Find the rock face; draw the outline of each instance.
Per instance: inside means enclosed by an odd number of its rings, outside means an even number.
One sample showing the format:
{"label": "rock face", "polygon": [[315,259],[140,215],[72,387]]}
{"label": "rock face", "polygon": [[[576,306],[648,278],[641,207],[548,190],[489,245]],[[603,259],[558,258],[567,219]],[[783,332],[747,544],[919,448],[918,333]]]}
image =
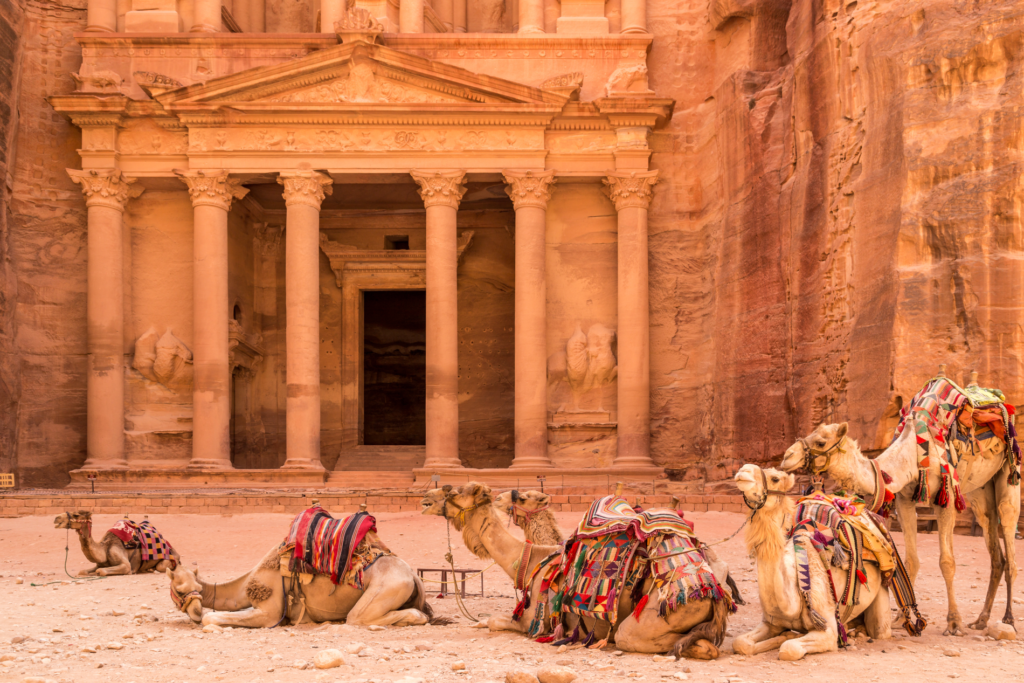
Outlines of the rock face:
{"label": "rock face", "polygon": [[[899,409],[943,363],[957,381],[976,368],[982,385],[1001,387],[1011,402],[1024,401],[1024,267],[1021,36],[1024,6],[1013,0],[968,4],[955,0],[912,0],[902,3],[783,0],[647,0],[648,27],[654,38],[644,78],[657,96],[676,100],[672,118],[650,136],[651,166],[662,173],[649,214],[652,458],[674,478],[694,485],[727,479],[743,461],[769,462],[818,422],[847,420],[863,448],[884,447]],[[86,364],[86,212],[83,197],[63,169],[80,167],[81,131],[51,108],[45,97],[72,92],[82,50],[70,37],[86,27],[85,0],[4,3],[0,8],[0,235],[0,471],[17,471],[19,486],[62,485],[85,458]],[[614,219],[594,210],[578,225],[564,215],[591,202],[578,185],[558,185],[548,226],[548,335],[551,354],[573,349],[555,369],[566,377],[550,391],[566,395],[549,412],[586,410],[598,427],[615,410]],[[465,464],[482,467],[508,466],[512,456],[513,237],[500,227],[478,237],[459,272],[460,366],[461,447]],[[267,356],[253,380],[260,458],[252,466],[275,467],[284,460],[283,374],[284,300],[260,273],[279,277],[284,247],[266,224],[231,256],[257,270],[240,301],[244,326],[259,318]],[[189,394],[138,375],[126,379],[134,408],[125,429],[187,421]],[[182,278],[165,284],[182,303],[192,301],[189,234],[171,244],[133,243],[136,285],[146,282],[145,263],[176,269]],[[194,343],[187,307],[169,306],[161,319],[143,319],[145,301],[135,298],[139,312],[126,311],[126,350],[153,324],[162,336],[171,326],[185,348]],[[330,468],[338,456],[341,383],[330,367],[322,378],[324,463]],[[188,459],[188,442],[164,425],[126,443],[130,457]],[[268,3],[267,30],[311,31],[312,3]],[[340,295],[325,265],[323,275],[325,350],[339,337]],[[471,30],[507,30],[512,19],[487,2],[489,11],[471,16]],[[166,206],[187,221],[191,208],[185,198],[163,199],[151,188],[137,207]],[[585,312],[560,294],[570,280],[584,281],[594,302]],[[139,230],[160,215],[139,207],[124,220]],[[184,350],[167,373],[144,364],[153,377],[183,377]],[[605,86],[584,75],[582,100],[600,97]],[[584,457],[610,462],[615,451],[602,442]],[[501,59],[457,64],[489,74]],[[610,85],[627,91],[644,83],[623,78]]]}

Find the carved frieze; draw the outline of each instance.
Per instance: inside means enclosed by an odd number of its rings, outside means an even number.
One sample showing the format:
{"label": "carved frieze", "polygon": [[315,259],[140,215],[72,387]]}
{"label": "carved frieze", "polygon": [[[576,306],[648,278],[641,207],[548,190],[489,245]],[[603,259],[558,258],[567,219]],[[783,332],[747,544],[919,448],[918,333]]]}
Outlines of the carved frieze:
{"label": "carved frieze", "polygon": [[590,131],[583,133],[548,133],[546,137],[546,146],[549,151],[559,153],[585,153],[612,152],[616,147],[616,136],[614,132],[608,131]]}
{"label": "carved frieze", "polygon": [[293,129],[267,128],[244,129],[234,128],[191,128],[189,134],[189,152],[282,151],[316,153],[345,152],[384,152],[388,151],[457,152],[518,150],[544,150],[544,132],[539,129],[508,129],[412,128],[402,129],[384,128],[326,127]]}
{"label": "carved frieze", "polygon": [[459,98],[444,95],[415,88],[378,75],[375,71],[373,62],[369,60],[353,60],[346,76],[323,82],[314,86],[291,91],[261,100],[266,102],[335,104],[340,103],[453,103],[465,101]]}
{"label": "carved frieze", "polygon": [[121,153],[127,155],[182,155],[187,153],[188,147],[188,140],[187,133],[166,130],[156,125],[150,125],[140,124],[127,127],[118,133],[118,148]]}
{"label": "carved frieze", "polygon": [[143,90],[151,97],[155,97],[164,92],[182,87],[184,84],[171,77],[159,73],[148,71],[137,71],[133,74],[136,81]]}

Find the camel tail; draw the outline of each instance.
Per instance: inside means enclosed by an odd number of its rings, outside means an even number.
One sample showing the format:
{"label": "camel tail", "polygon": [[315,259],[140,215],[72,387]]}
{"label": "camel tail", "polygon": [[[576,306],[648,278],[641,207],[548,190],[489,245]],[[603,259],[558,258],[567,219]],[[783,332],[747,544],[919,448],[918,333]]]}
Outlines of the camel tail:
{"label": "camel tail", "polygon": [[[684,657],[699,659],[716,659],[719,655],[718,648],[724,640],[729,612],[729,607],[726,599],[712,600],[712,614],[708,620],[696,626],[678,641],[672,651],[678,659]],[[705,646],[699,641],[706,641]]]}
{"label": "camel tail", "polygon": [[727,584],[730,589],[733,601],[737,605],[745,605],[747,604],[743,599],[736,583],[731,574],[727,576]]}
{"label": "camel tail", "polygon": [[423,582],[417,575],[414,579],[416,586],[415,592],[401,609],[414,608],[424,613],[430,621],[428,623],[432,625],[447,625],[452,623],[451,620],[441,617],[436,617],[432,608],[426,600],[426,591]]}

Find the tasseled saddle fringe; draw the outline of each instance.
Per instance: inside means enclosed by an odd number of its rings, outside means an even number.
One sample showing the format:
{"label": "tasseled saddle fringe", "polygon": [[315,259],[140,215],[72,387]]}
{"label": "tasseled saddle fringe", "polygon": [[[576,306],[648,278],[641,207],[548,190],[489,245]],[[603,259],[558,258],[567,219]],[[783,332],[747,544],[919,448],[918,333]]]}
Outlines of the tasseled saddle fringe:
{"label": "tasseled saddle fringe", "polygon": [[637,603],[633,613],[634,618],[638,621],[640,620],[640,616],[649,601],[649,595],[644,595]]}
{"label": "tasseled saddle fringe", "polygon": [[949,505],[951,491],[953,494],[953,498],[955,509],[959,512],[965,511],[967,505],[958,483],[954,481],[949,473],[943,472],[941,475],[940,488],[935,497],[934,501],[935,505],[945,508]]}
{"label": "tasseled saddle fringe", "polygon": [[531,603],[529,592],[525,591],[522,598],[516,606],[513,612],[512,620],[518,622],[522,616],[529,607]]}
{"label": "tasseled saddle fringe", "polygon": [[927,469],[919,469],[919,477],[917,487],[913,495],[913,501],[920,503],[927,503],[929,499]]}

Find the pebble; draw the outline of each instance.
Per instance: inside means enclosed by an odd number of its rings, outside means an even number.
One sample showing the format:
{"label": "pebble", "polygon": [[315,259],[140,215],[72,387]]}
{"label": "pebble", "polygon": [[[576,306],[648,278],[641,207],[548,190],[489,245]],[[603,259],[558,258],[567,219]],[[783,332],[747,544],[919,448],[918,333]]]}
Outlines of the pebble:
{"label": "pebble", "polygon": [[430,651],[434,649],[432,644],[428,642],[424,641],[418,641],[414,646],[415,650],[420,651]]}
{"label": "pebble", "polygon": [[24,582],[23,578],[19,577],[15,579],[15,584],[23,584]]}
{"label": "pebble", "polygon": [[222,631],[223,629],[219,626],[215,624],[208,624],[202,628],[204,633],[217,633]]}
{"label": "pebble", "polygon": [[950,649],[943,650],[943,654],[948,657],[959,657],[962,655],[958,651]]}
{"label": "pebble", "polygon": [[373,632],[385,631],[386,627],[378,625],[371,625],[366,628],[370,631]]}
{"label": "pebble", "polygon": [[349,654],[357,654],[366,648],[366,644],[359,642],[353,642],[355,643],[350,643],[345,646],[345,651]]}
{"label": "pebble", "polygon": [[26,641],[28,637],[24,636],[15,636],[10,639],[11,644],[19,644]]}
{"label": "pebble", "polygon": [[113,641],[106,644],[105,648],[109,650],[120,650],[124,647],[123,643],[117,641]]}
{"label": "pebble", "polygon": [[514,670],[507,673],[504,679],[505,683],[539,683],[538,678],[529,672],[518,670]]}
{"label": "pebble", "polygon": [[1017,635],[1015,630],[1011,625],[999,622],[993,624],[988,627],[987,632],[989,636],[998,640],[1016,640]]}
{"label": "pebble", "polygon": [[319,652],[314,658],[313,663],[316,669],[327,669],[334,668],[344,665],[344,660],[341,651],[336,649],[329,649]]}
{"label": "pebble", "polygon": [[462,671],[466,670],[466,664],[462,661],[457,661],[451,664],[451,671]]}
{"label": "pebble", "polygon": [[570,668],[562,666],[554,666],[548,665],[539,669],[536,675],[539,683],[570,683],[578,677],[575,671]]}
{"label": "pebble", "polygon": [[295,660],[292,665],[292,668],[299,670],[303,670],[307,668],[308,664],[305,660]]}
{"label": "pebble", "polygon": [[656,663],[675,662],[676,660],[674,656],[654,655],[652,661]]}

